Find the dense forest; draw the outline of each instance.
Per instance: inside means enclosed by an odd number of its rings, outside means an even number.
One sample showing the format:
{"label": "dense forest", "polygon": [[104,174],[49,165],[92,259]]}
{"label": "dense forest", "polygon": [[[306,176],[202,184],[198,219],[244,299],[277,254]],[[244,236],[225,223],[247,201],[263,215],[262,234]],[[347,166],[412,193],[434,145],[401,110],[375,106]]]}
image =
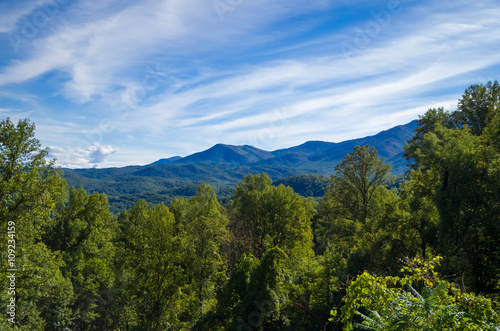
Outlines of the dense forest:
{"label": "dense forest", "polygon": [[[116,216],[111,213],[106,195],[101,193],[88,194],[83,188],[68,187],[62,171],[47,159],[48,152],[35,137],[35,126],[27,119],[14,123],[8,118],[0,123],[0,249],[5,266],[1,271],[0,330],[378,330],[500,330],[500,86],[491,82],[485,85],[470,85],[459,100],[457,110],[431,109],[419,118],[415,134],[405,146],[405,157],[411,164],[404,180],[394,185],[390,167],[372,146],[357,146],[337,164],[321,199],[304,198],[284,183],[274,186],[267,174],[249,174],[238,183],[230,200],[222,206],[211,186],[202,183],[189,199],[176,198],[169,205],[148,203],[142,199]],[[305,181],[301,186],[306,192],[310,186]],[[309,180],[322,181],[321,177],[313,176]]]}

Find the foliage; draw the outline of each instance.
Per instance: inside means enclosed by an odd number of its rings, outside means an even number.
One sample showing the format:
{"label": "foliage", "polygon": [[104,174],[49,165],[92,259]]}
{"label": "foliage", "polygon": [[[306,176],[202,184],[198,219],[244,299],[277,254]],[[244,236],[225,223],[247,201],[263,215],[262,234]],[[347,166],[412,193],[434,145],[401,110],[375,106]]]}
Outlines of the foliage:
{"label": "foliage", "polygon": [[325,247],[331,247],[349,257],[349,271],[354,274],[368,267],[386,270],[390,267],[384,257],[394,261],[393,247],[400,239],[401,218],[400,202],[395,190],[388,190],[385,186],[393,179],[389,174],[390,166],[385,164],[374,148],[368,146],[358,147],[336,166],[336,174],[330,178],[330,183],[319,205],[319,219],[316,232],[317,240]]}
{"label": "foliage", "polygon": [[[6,307],[10,299],[14,297],[17,311],[16,320],[18,324],[31,330],[41,330],[45,328],[68,329],[72,318],[69,306],[73,300],[72,285],[62,276],[60,268],[63,264],[59,255],[53,252],[41,241],[47,230],[53,226],[51,215],[56,205],[63,197],[65,182],[59,171],[53,169],[53,162],[46,162],[47,150],[41,149],[39,141],[34,137],[35,126],[27,120],[21,121],[16,125],[7,119],[0,122],[0,252],[2,261],[8,262],[8,248],[14,247],[15,258],[10,258],[9,269],[17,269],[15,275],[16,291],[15,296],[8,295],[7,290],[2,290],[0,301],[1,307]],[[3,289],[9,289],[9,272],[3,268],[0,274],[0,283]],[[7,320],[5,308],[1,313],[2,322]]]}
{"label": "foliage", "polygon": [[216,292],[226,279],[225,271],[226,267],[226,259],[222,253],[222,249],[228,237],[226,226],[228,221],[223,209],[217,200],[214,190],[208,184],[200,184],[195,196],[191,197],[187,202],[183,202],[174,213],[177,226],[180,243],[183,251],[182,262],[185,275],[188,280],[183,292],[187,295],[183,300],[183,309],[186,315],[186,327],[190,326],[205,313],[213,308],[216,303],[215,297]]}
{"label": "foliage", "polygon": [[141,200],[129,211],[124,212],[119,216],[120,233],[117,243],[117,253],[116,270],[117,284],[120,291],[115,303],[120,307],[116,314],[122,321],[122,327],[129,326],[136,330],[144,330],[167,329],[178,323],[178,306],[181,299],[179,288],[186,281],[182,274],[181,261],[182,252],[179,240],[175,235],[175,223],[173,215],[166,206],[160,205],[151,208],[145,201]]}
{"label": "foliage", "polygon": [[[432,109],[419,119],[415,137],[409,141],[406,150],[406,157],[414,161],[412,176],[428,188],[424,190],[415,191],[418,201],[425,202],[426,210],[436,209],[439,214],[439,223],[435,229],[439,231],[439,237],[434,248],[445,256],[444,267],[450,273],[466,278],[468,284],[475,291],[493,292],[497,282],[497,272],[500,267],[500,258],[498,250],[500,230],[499,221],[500,213],[498,161],[500,156],[496,143],[498,130],[499,104],[500,86],[495,82],[484,85],[474,85],[468,88],[459,101],[458,110],[452,113]],[[429,225],[435,221],[424,221]],[[427,243],[431,244],[433,240],[429,238]]]}
{"label": "foliage", "polygon": [[55,226],[47,233],[45,241],[52,250],[61,252],[65,264],[61,268],[62,273],[73,285],[75,300],[71,308],[76,316],[71,327],[76,330],[101,330],[109,327],[112,323],[108,315],[109,303],[114,282],[114,275],[112,266],[115,256],[115,249],[113,243],[117,227],[109,210],[109,205],[105,195],[95,193],[89,196],[83,188],[70,188],[68,203],[60,204],[54,213]]}
{"label": "foliage", "polygon": [[[344,330],[353,330],[355,325],[360,330],[475,330],[493,329],[500,326],[500,317],[493,308],[494,304],[490,300],[470,294],[464,293],[453,284],[440,279],[435,269],[439,265],[440,256],[426,262],[418,258],[408,261],[408,265],[403,267],[404,277],[381,277],[373,276],[366,272],[359,276],[350,284],[345,299],[345,305],[342,309],[343,313],[341,318],[344,324]],[[421,292],[417,291],[415,286],[422,286]]]}
{"label": "foliage", "polygon": [[479,84],[475,84],[468,87],[459,102],[457,111],[452,114],[456,121],[461,126],[468,126],[470,129],[472,134],[478,136],[482,135],[483,131],[489,124],[496,115],[500,106],[500,86],[497,80],[496,82],[489,82],[485,85]]}
{"label": "foliage", "polygon": [[379,158],[378,153],[373,147],[365,146],[356,146],[353,152],[346,155],[342,162],[335,167],[336,173],[330,180],[331,185],[328,190],[339,205],[341,209],[340,214],[349,219],[364,224],[371,215],[371,205],[377,189],[392,179],[389,177],[390,169],[390,165],[385,164],[383,160]]}
{"label": "foliage", "polygon": [[232,205],[234,232],[240,236],[236,244],[245,245],[245,241],[250,240],[251,253],[258,257],[262,256],[269,248],[280,247],[288,255],[294,259],[301,256],[306,257],[312,255],[312,237],[310,220],[314,212],[312,200],[304,198],[293,192],[291,188],[280,185],[276,187],[271,186],[272,180],[264,173],[260,175],[248,175],[237,185]]}
{"label": "foliage", "polygon": [[[500,138],[499,86],[497,82],[468,87],[454,112],[431,108],[416,124],[415,135],[408,142],[404,153],[412,168],[394,186],[389,167],[372,146],[357,146],[338,163],[319,204],[297,193],[317,195],[326,178],[316,175],[294,176],[273,184],[265,169],[273,176],[281,173],[272,166],[212,168],[206,165],[131,167],[127,169],[66,171],[69,181],[80,175],[89,189],[69,187],[34,135],[35,126],[25,119],[16,125],[8,119],[0,122],[0,255],[16,272],[16,326],[8,322],[6,311],[1,311],[0,330],[354,330],[500,330],[499,304],[500,292],[500,171]],[[289,166],[331,148],[329,143],[316,142],[297,147],[295,157],[280,154]],[[186,173],[211,174],[218,189],[196,180],[183,182]],[[0,285],[9,289],[8,270],[0,270]],[[0,304],[5,307],[13,296],[2,290]],[[287,176],[299,174],[302,168],[287,169]],[[99,191],[109,184],[110,199]],[[12,242],[16,241],[15,262],[12,257]],[[321,163],[331,173],[331,163]],[[243,179],[231,188],[238,176]]]}
{"label": "foliage", "polygon": [[326,188],[328,184],[328,177],[320,175],[315,175],[311,174],[309,175],[300,175],[283,178],[273,182],[273,186],[279,186],[281,183],[285,186],[291,187],[296,193],[304,197],[322,197]]}

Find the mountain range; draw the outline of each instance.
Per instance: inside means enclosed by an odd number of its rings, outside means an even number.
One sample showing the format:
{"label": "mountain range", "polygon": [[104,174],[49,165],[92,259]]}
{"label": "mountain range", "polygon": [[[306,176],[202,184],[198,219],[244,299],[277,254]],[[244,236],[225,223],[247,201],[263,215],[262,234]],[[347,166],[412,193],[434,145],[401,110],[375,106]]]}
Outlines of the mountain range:
{"label": "mountain range", "polygon": [[[268,151],[247,145],[239,146],[218,144],[206,150],[183,157],[178,156],[162,159],[144,166],[130,166],[121,168],[89,169],[63,169],[68,183],[76,187],[81,186],[91,192],[106,192],[115,213],[121,208],[127,208],[139,198],[143,198],[151,202],[168,201],[177,196],[189,196],[194,194],[198,184],[204,181],[214,187],[219,195],[229,195],[234,187],[246,174],[266,172],[273,180],[282,180],[288,177],[309,174],[329,177],[334,171],[335,165],[342,160],[347,153],[351,152],[356,145],[369,145],[375,147],[386,162],[392,165],[392,174],[397,176],[405,173],[407,164],[403,156],[403,149],[408,139],[414,135],[416,121],[397,126],[372,136],[340,142],[309,141],[297,146],[273,151]],[[314,182],[325,183],[316,176]]]}

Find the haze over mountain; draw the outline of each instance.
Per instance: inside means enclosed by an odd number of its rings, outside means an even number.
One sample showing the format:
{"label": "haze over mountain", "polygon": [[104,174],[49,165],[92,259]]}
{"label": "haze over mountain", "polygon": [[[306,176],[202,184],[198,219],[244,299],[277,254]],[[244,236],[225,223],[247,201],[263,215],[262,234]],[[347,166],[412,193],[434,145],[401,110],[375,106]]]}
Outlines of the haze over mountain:
{"label": "haze over mountain", "polygon": [[69,185],[82,186],[89,191],[105,192],[109,197],[111,202],[123,206],[133,203],[135,199],[143,198],[152,202],[167,201],[176,196],[187,196],[194,193],[198,184],[204,181],[216,188],[222,195],[230,193],[236,183],[248,173],[259,173],[266,172],[274,181],[293,176],[311,174],[330,176],[334,171],[335,165],[343,159],[345,155],[353,150],[354,146],[367,144],[376,148],[380,156],[385,158],[386,162],[392,165],[394,175],[400,175],[405,172],[407,163],[403,158],[403,149],[407,140],[413,136],[413,131],[416,127],[416,121],[404,125],[400,125],[371,136],[337,143],[320,141],[309,141],[297,146],[273,151],[267,151],[248,145],[238,146],[217,144],[206,150],[183,157],[177,156],[160,160],[144,166],[131,166],[120,168],[92,169],[64,169]]}

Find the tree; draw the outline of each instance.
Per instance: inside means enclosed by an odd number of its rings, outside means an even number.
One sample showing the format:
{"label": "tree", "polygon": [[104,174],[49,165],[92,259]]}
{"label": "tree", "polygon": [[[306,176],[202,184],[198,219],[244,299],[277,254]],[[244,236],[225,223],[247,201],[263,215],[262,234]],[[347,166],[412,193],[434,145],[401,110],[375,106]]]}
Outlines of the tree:
{"label": "tree", "polygon": [[[270,178],[265,174],[256,175],[248,174],[237,186],[231,208],[232,222],[230,228],[236,241],[233,246],[240,250],[233,256],[236,260],[232,268],[228,270],[229,278],[223,285],[217,295],[217,304],[196,324],[196,329],[221,329],[229,324],[229,329],[281,329],[290,324],[288,317],[295,314],[295,305],[290,299],[291,284],[297,280],[293,291],[301,291],[301,276],[312,264],[312,237],[310,220],[314,212],[311,199],[306,199],[293,192],[291,188],[282,186],[272,187]],[[178,212],[182,203],[175,200],[175,208]]]}
{"label": "tree", "polygon": [[194,330],[278,330],[290,328],[290,322],[288,318],[289,308],[291,303],[289,299],[292,278],[290,261],[285,252],[277,246],[266,251],[260,260],[252,255],[243,255],[239,262],[235,264],[231,276],[218,293],[217,298],[217,306],[195,325]]}
{"label": "tree", "polygon": [[439,180],[438,174],[429,170],[425,172],[414,170],[410,171],[410,178],[402,184],[400,193],[401,203],[400,209],[404,215],[401,215],[398,229],[394,229],[393,233],[398,233],[405,236],[404,244],[409,248],[406,252],[408,256],[426,256],[427,249],[434,250],[437,248],[438,235],[439,213],[433,198],[438,188],[436,184]]}
{"label": "tree", "polygon": [[405,147],[404,155],[405,159],[409,162],[412,169],[423,166],[422,162],[415,162],[419,159],[421,150],[428,148],[424,138],[430,134],[435,133],[437,128],[444,128],[451,129],[456,127],[452,115],[444,110],[444,108],[437,108],[439,109],[431,108],[424,115],[420,116],[417,122],[417,127],[414,131],[414,136],[409,139]]}
{"label": "tree", "polygon": [[[54,161],[46,162],[47,150],[41,148],[40,142],[34,137],[35,127],[28,119],[19,121],[16,125],[8,118],[0,123],[0,253],[3,261],[10,261],[9,269],[17,269],[16,278],[15,302],[17,307],[16,324],[20,327],[32,330],[42,330],[46,328],[57,330],[64,330],[70,328],[72,316],[69,307],[73,299],[73,290],[70,281],[63,277],[60,269],[63,263],[59,255],[48,249],[42,239],[47,230],[53,223],[51,216],[57,203],[63,199],[64,188],[66,184],[61,172],[53,167]],[[3,288],[9,288],[6,268],[1,270],[0,283]],[[2,291],[0,302],[3,307],[7,306],[11,296],[7,296],[7,291]],[[8,258],[8,245],[15,246],[15,253]],[[4,309],[2,315],[2,322],[7,320]]]}
{"label": "tree", "polygon": [[485,86],[474,85],[467,89],[459,103],[458,110],[452,113],[431,109],[419,120],[416,135],[405,148],[405,157],[413,163],[413,176],[429,187],[422,191],[418,199],[425,202],[429,208],[431,200],[439,213],[439,239],[435,248],[445,256],[443,265],[449,273],[463,276],[469,285],[476,291],[493,292],[497,282],[496,271],[500,264],[500,257],[497,249],[498,245],[500,209],[498,187],[500,180],[498,173],[499,155],[495,134],[498,130],[499,85],[497,82]]}
{"label": "tree", "polygon": [[272,180],[265,173],[258,175],[249,174],[236,186],[232,208],[233,221],[231,227],[234,233],[241,236],[237,239],[246,240],[246,246],[251,248],[245,253],[251,253],[260,258],[269,248],[280,247],[292,260],[301,257],[307,257],[312,255],[312,244],[311,219],[314,213],[312,200],[304,198],[293,192],[292,188],[281,185],[277,187],[271,186]]}
{"label": "tree", "polygon": [[272,180],[264,173],[258,175],[254,175],[250,174],[246,176],[237,184],[234,195],[233,201],[231,206],[232,218],[230,226],[231,232],[235,238],[233,245],[235,246],[236,254],[235,260],[238,260],[240,255],[246,252],[251,253],[259,258],[262,254],[266,220],[264,215],[265,211],[264,204],[265,196],[271,189]]}
{"label": "tree", "polygon": [[446,265],[450,270],[464,275],[468,283],[476,291],[492,292],[497,282],[497,269],[500,265],[500,257],[498,251],[500,229],[498,220],[500,216],[498,187],[499,181],[491,167],[496,157],[492,149],[483,145],[480,138],[472,135],[466,135],[466,131],[449,143],[443,145],[442,172],[442,182],[434,197],[440,216],[439,237],[439,249],[446,257]]}
{"label": "tree", "polygon": [[186,280],[181,265],[184,258],[179,239],[176,235],[174,216],[164,204],[149,206],[144,200],[140,200],[128,211],[123,212],[119,217],[120,234],[117,241],[116,275],[119,292],[115,301],[120,309],[115,316],[121,323],[120,327],[127,329],[155,330],[175,328],[179,327],[179,312],[182,296],[180,290],[185,284]]}
{"label": "tree", "polygon": [[500,85],[497,81],[493,82],[489,81],[486,85],[476,84],[469,86],[465,91],[458,103],[458,110],[452,114],[456,119],[459,125],[463,126],[467,125],[470,129],[472,134],[478,136],[482,135],[483,131],[488,125],[498,111],[500,104]]}
{"label": "tree", "polygon": [[227,279],[225,272],[227,264],[225,257],[222,252],[223,246],[227,241],[228,235],[226,228],[228,221],[223,208],[218,202],[215,192],[209,185],[202,183],[198,188],[196,194],[187,201],[177,200],[173,206],[180,244],[184,253],[182,257],[182,267],[188,282],[182,289],[184,295],[181,308],[183,312],[181,321],[184,327],[190,328],[203,315],[215,307],[217,302],[215,296],[217,291]]}
{"label": "tree", "polygon": [[64,198],[64,188],[66,184],[61,171],[54,168],[54,161],[48,162],[44,159],[48,156],[48,149],[41,149],[41,143],[34,137],[35,125],[26,120],[20,120],[16,127],[9,119],[0,122],[0,174],[1,178],[0,187],[0,224],[4,232],[7,221],[18,221],[17,225],[19,230],[16,236],[18,242],[40,241],[47,228],[52,225],[50,215],[57,202]]}
{"label": "tree", "polygon": [[236,316],[232,326],[240,329],[249,326],[256,330],[269,330],[284,329],[288,326],[289,328],[285,308],[289,302],[290,274],[290,262],[286,253],[278,247],[273,247],[264,253],[261,259],[258,267],[253,270],[247,290],[239,303],[234,309]]}
{"label": "tree", "polygon": [[301,263],[302,265],[300,272],[291,273],[292,280],[290,289],[288,303],[285,314],[290,322],[294,329],[307,330],[330,330],[329,319],[332,307],[341,305],[343,296],[345,291],[342,284],[349,278],[347,275],[347,260],[338,252],[334,252],[330,247],[321,254]]}
{"label": "tree", "polygon": [[494,115],[493,119],[491,121],[484,131],[484,136],[486,139],[486,143],[494,147],[499,154],[500,152],[500,111],[497,111]]}
{"label": "tree", "polygon": [[335,167],[336,173],[330,180],[330,186],[326,195],[330,194],[340,205],[343,215],[350,219],[364,224],[371,215],[370,207],[377,189],[391,180],[390,171],[391,167],[379,158],[377,150],[373,147],[365,146],[356,146],[353,152],[347,154],[343,160]]}
{"label": "tree", "polygon": [[356,146],[354,150],[349,154],[335,167],[336,173],[330,177],[330,185],[326,188],[325,196],[321,199],[319,207],[319,222],[317,234],[324,247],[329,245],[348,254],[357,249],[357,243],[361,242],[365,246],[370,242],[376,241],[378,236],[379,222],[384,217],[387,206],[394,205],[396,196],[384,186],[393,178],[389,176],[390,166],[385,164],[383,160],[379,158],[378,153],[373,147],[365,146]]}
{"label": "tree", "polygon": [[112,293],[114,282],[113,264],[115,256],[115,249],[113,243],[117,228],[109,207],[107,197],[103,194],[95,193],[89,196],[83,188],[76,189],[72,187],[69,191],[69,198],[67,203],[59,205],[54,214],[55,224],[48,232],[45,240],[51,249],[62,253],[65,264],[61,269],[65,277],[71,280],[75,294],[75,301],[72,306],[75,316],[72,326],[73,330],[101,330],[110,328],[113,322],[110,318],[110,309],[112,305]]}
{"label": "tree", "polygon": [[[192,330],[226,330],[228,325],[234,324],[237,319],[237,311],[234,307],[238,307],[248,291],[250,291],[249,287],[251,278],[260,263],[259,259],[251,255],[248,256],[243,254],[238,262],[234,266],[231,271],[230,277],[217,292],[217,306],[210,311],[197,321]],[[246,324],[246,321],[240,321],[241,325]]]}

